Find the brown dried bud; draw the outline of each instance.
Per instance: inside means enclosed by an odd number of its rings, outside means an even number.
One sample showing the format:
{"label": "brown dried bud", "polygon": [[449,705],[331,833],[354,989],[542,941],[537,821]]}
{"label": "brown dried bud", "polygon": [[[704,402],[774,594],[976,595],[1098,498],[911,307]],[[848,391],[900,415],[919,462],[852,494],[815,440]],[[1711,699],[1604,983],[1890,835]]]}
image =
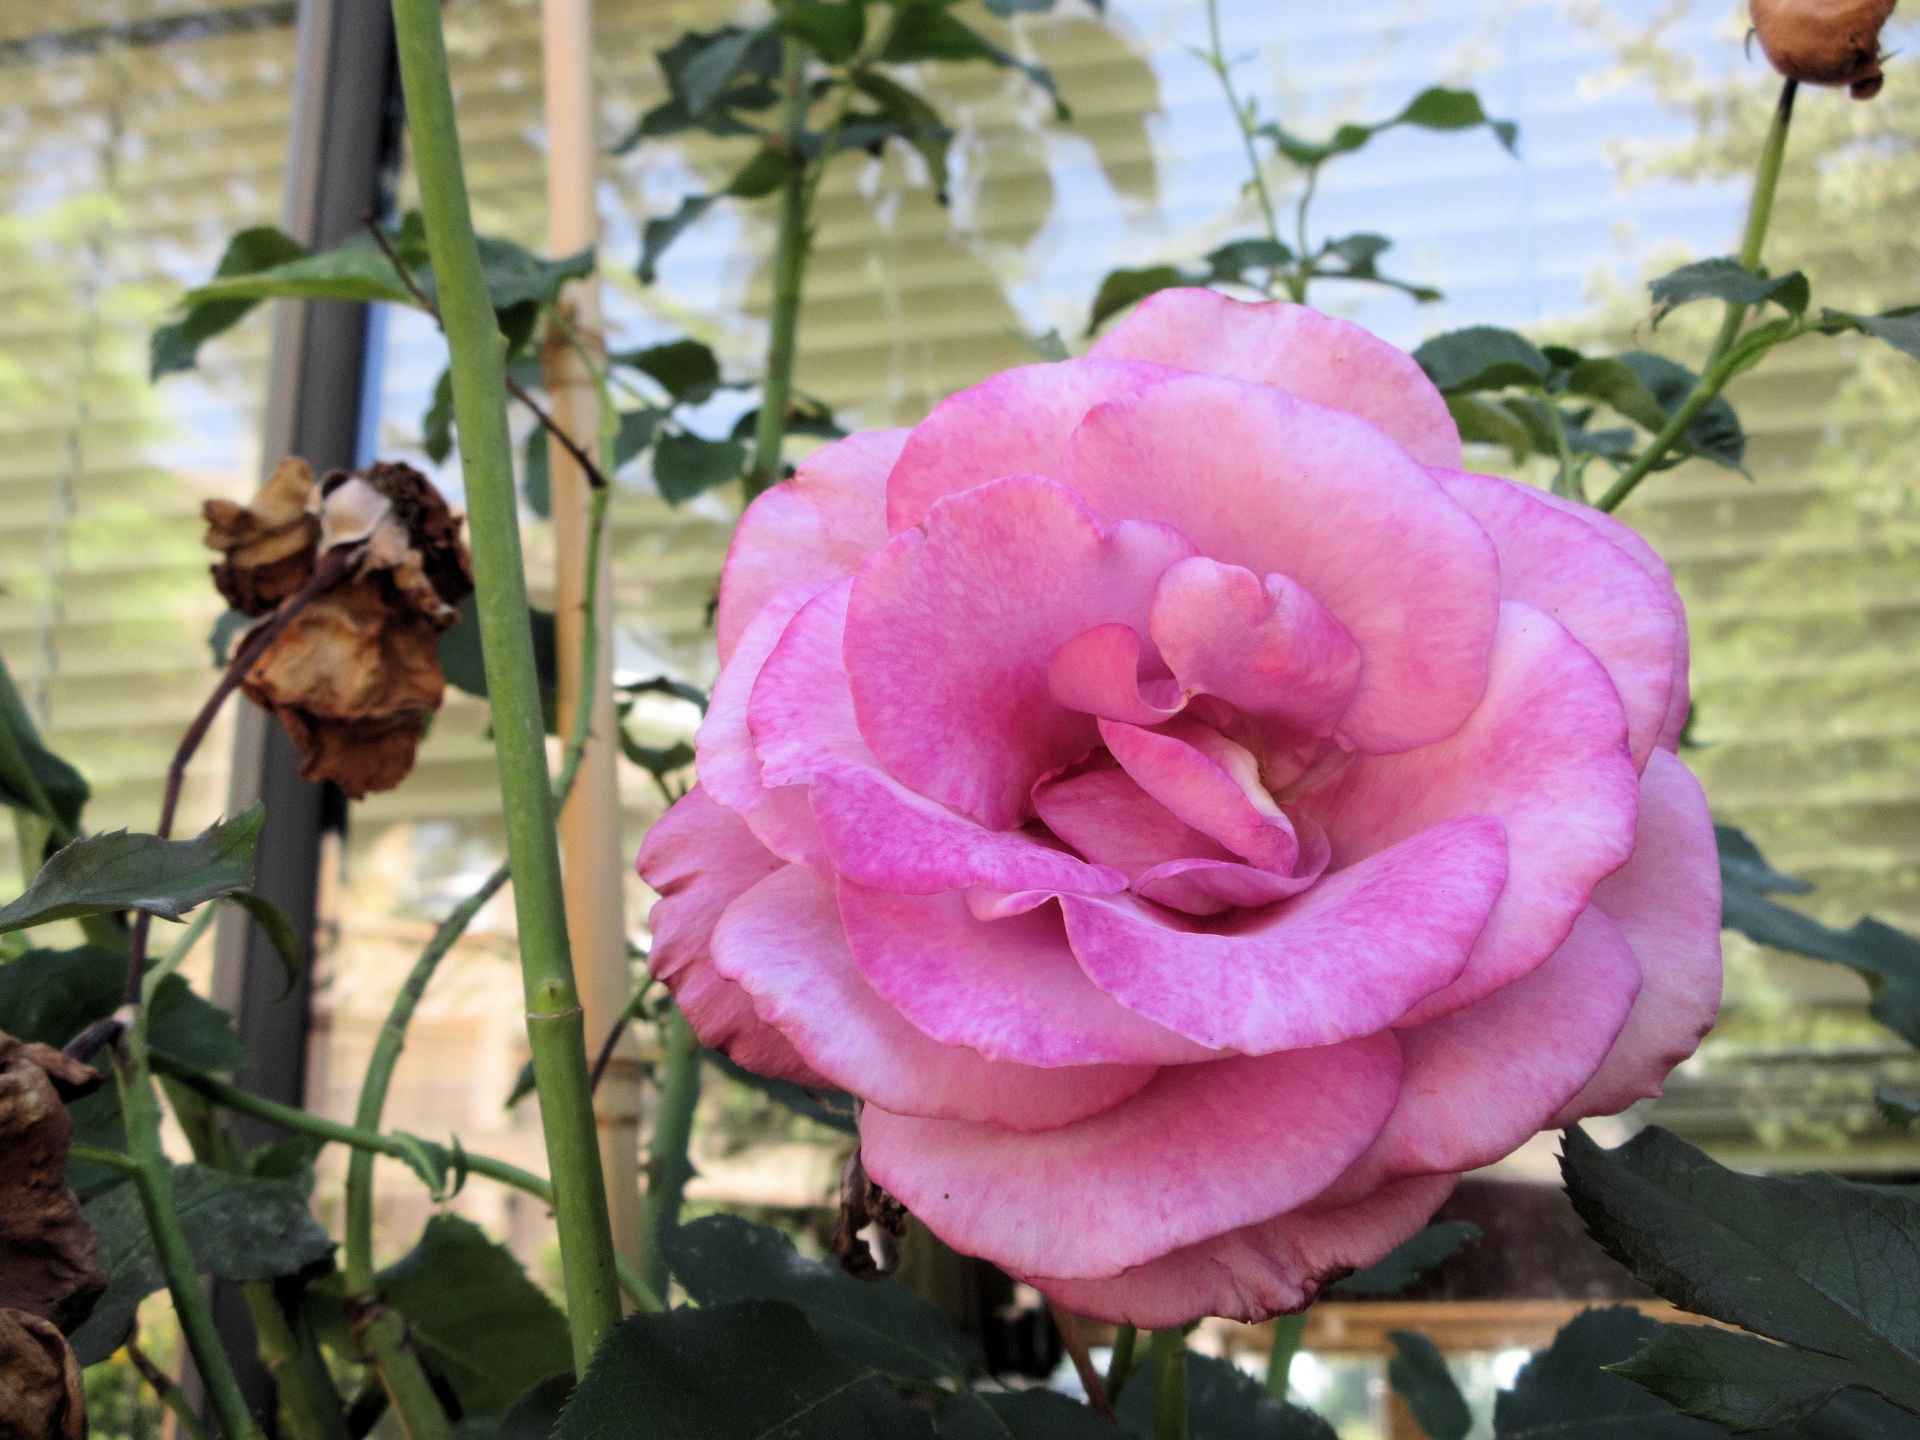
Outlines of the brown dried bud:
{"label": "brown dried bud", "polygon": [[46,1319],[19,1309],[0,1308],[0,1436],[8,1440],[84,1440],[88,1432],[83,1375],[79,1365],[60,1330]]}
{"label": "brown dried bud", "polygon": [[1869,99],[1881,89],[1879,33],[1893,12],[1896,0],[1751,0],[1751,16],[1755,31],[1769,62],[1784,77],[1814,85],[1847,85],[1855,99]]}
{"label": "brown dried bud", "polygon": [[426,478],[405,465],[379,464],[360,474],[333,471],[309,492],[305,505],[322,553],[347,544],[360,546],[348,577],[307,604],[257,659],[241,682],[246,695],[277,715],[303,756],[301,775],[311,780],[332,780],[354,799],[398,785],[412,768],[426,715],[440,707],[446,683],[438,661],[438,635],[453,624],[472,586],[470,562],[460,535],[460,522]]}
{"label": "brown dried bud", "polygon": [[908,1212],[903,1204],[867,1176],[858,1143],[843,1166],[839,1211],[830,1244],[843,1269],[860,1279],[880,1279],[891,1273],[898,1266],[898,1247],[893,1242],[905,1236]]}
{"label": "brown dried bud", "polygon": [[75,1126],[64,1103],[91,1092],[103,1081],[100,1073],[44,1044],[28,1044],[0,1032],[0,1293],[8,1306],[49,1323],[59,1331],[70,1331],[83,1322],[109,1281],[101,1265],[97,1239],[64,1175]]}
{"label": "brown dried bud", "polygon": [[306,461],[295,457],[282,461],[247,507],[223,500],[208,500],[201,508],[209,529],[204,544],[225,554],[226,559],[211,569],[216,586],[233,608],[253,617],[267,614],[298,589],[312,573],[321,526],[308,511],[308,500],[315,483]]}

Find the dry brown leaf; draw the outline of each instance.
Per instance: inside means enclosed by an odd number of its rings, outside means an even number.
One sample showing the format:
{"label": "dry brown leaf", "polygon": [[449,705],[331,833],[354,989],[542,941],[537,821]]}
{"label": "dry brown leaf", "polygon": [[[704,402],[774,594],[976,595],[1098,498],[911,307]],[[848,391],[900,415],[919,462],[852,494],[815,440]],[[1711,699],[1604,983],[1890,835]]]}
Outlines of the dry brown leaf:
{"label": "dry brown leaf", "polygon": [[75,1126],[65,1104],[99,1086],[100,1073],[48,1046],[24,1043],[0,1032],[0,1296],[10,1308],[30,1313],[69,1333],[84,1320],[109,1280],[100,1262],[97,1239],[64,1175]]}
{"label": "dry brown leaf", "polygon": [[1855,99],[1870,99],[1882,86],[1879,34],[1894,10],[1895,0],[1752,0],[1751,15],[1755,31],[1770,63],[1783,76],[1811,85],[1848,85]]}
{"label": "dry brown leaf", "polygon": [[87,1428],[84,1382],[80,1365],[57,1326],[39,1316],[14,1308],[0,1308],[0,1440],[85,1440]]}
{"label": "dry brown leaf", "polygon": [[281,462],[247,507],[223,500],[208,500],[202,507],[208,530],[204,544],[225,554],[225,560],[211,569],[216,586],[233,608],[253,617],[266,614],[303,585],[313,570],[320,525],[306,509],[315,482],[307,462],[294,456]]}

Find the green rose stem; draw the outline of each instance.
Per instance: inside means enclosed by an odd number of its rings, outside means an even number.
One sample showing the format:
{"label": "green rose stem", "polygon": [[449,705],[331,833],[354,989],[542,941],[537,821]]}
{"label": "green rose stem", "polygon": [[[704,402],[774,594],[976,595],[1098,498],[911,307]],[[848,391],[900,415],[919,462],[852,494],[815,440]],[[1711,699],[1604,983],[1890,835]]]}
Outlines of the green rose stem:
{"label": "green rose stem", "polygon": [[1123,1324],[1116,1328],[1105,1385],[1110,1402],[1117,1402],[1122,1390],[1134,1372],[1137,1328],[1130,1324]]}
{"label": "green rose stem", "polygon": [[1294,1314],[1275,1316],[1266,1383],[1268,1394],[1285,1404],[1289,1393],[1289,1377],[1292,1360],[1299,1349],[1306,1322],[1306,1310]]}
{"label": "green rose stem", "polygon": [[[1221,32],[1218,0],[1207,0],[1210,48],[1206,54],[1199,57],[1218,78],[1241,136],[1249,168],[1251,186],[1258,199],[1272,241],[1276,246],[1283,245],[1276,211],[1257,150],[1252,108],[1240,100],[1231,78],[1231,64],[1226,57]],[[1304,300],[1305,280],[1289,275],[1287,282],[1292,298],[1297,301]],[[1304,231],[1301,236],[1300,257],[1305,259]],[[1303,203],[1298,217],[1303,229],[1305,208]]]}
{"label": "green rose stem", "polygon": [[583,1017],[573,976],[563,903],[554,809],[544,749],[544,729],[522,560],[504,392],[504,348],[481,270],[461,160],[444,36],[436,0],[394,0],[396,39],[408,122],[443,326],[449,345],[455,416],[461,439],[480,622],[517,916],[531,1053],[545,1135],[576,1372],[583,1374],[600,1344],[621,1319],[616,1266],[588,1080]]}
{"label": "green rose stem", "polygon": [[649,1146],[646,1195],[643,1210],[644,1255],[642,1277],[652,1293],[665,1297],[669,1275],[664,1239],[678,1224],[685,1188],[693,1173],[688,1151],[701,1082],[700,1043],[677,1006],[670,1010],[662,1026],[665,1063],[658,1107]]}
{"label": "green rose stem", "polygon": [[[1746,307],[1730,302],[1703,372],[1684,401],[1637,459],[1622,472],[1595,507],[1611,513],[1671,450],[1702,410],[1720,395],[1726,384],[1752,362],[1733,347],[1746,313]],[[1788,79],[1783,85],[1762,150],[1739,259],[1744,267],[1757,273],[1780,177],[1798,82]]]}
{"label": "green rose stem", "polygon": [[[785,415],[792,387],[800,306],[811,239],[806,161],[801,146],[808,103],[805,79],[807,50],[799,40],[783,38],[781,141],[791,168],[780,190],[778,232],[775,251],[770,336],[761,404],[757,419],[754,464],[746,479],[746,498],[750,501],[780,480]],[[831,156],[824,153],[818,163],[823,168]]]}
{"label": "green rose stem", "polygon": [[1177,1328],[1153,1331],[1151,1335],[1151,1359],[1155,1372],[1155,1440],[1189,1440],[1186,1331]]}

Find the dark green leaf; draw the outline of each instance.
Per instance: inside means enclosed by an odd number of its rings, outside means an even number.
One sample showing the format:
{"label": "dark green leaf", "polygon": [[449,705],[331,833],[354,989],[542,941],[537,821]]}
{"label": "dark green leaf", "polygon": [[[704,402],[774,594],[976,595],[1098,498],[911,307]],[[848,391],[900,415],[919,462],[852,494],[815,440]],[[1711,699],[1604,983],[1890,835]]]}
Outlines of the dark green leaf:
{"label": "dark green leaf", "polygon": [[0,933],[66,919],[137,909],[175,921],[195,906],[251,885],[253,878],[253,850],[265,813],[258,803],[240,815],[217,823],[193,840],[175,841],[125,831],[79,839],[55,853],[23,895],[0,910]]}
{"label": "dark green leaf", "polygon": [[890,63],[986,61],[1000,67],[1018,69],[1053,98],[1057,118],[1064,120],[1071,116],[1048,69],[1021,61],[940,6],[932,4],[915,4],[898,7],[894,24],[881,58]]}
{"label": "dark green leaf", "polygon": [[78,830],[81,813],[91,794],[87,782],[67,761],[47,750],[4,664],[0,662],[0,802],[40,816],[72,833]]}
{"label": "dark green leaf", "polygon": [[1568,371],[1564,387],[1566,391],[1600,401],[1650,432],[1657,432],[1664,426],[1669,414],[1635,370],[1621,360],[1611,357],[1580,358]]}
{"label": "dark green leaf", "polygon": [[762,146],[731,179],[724,193],[738,198],[749,199],[763,198],[780,189],[796,172],[795,162],[788,153],[770,146]]}
{"label": "dark green leaf", "polygon": [[1397,1349],[1388,1366],[1389,1383],[1407,1406],[1429,1440],[1464,1440],[1472,1424],[1472,1414],[1438,1347],[1427,1336],[1411,1331],[1392,1331],[1388,1337]]}
{"label": "dark green leaf", "polygon": [[[1738,418],[1729,402],[1721,395],[1706,406],[1687,428],[1683,436],[1683,453],[1707,458],[1744,474],[1743,462],[1746,440]],[[1634,372],[1668,417],[1680,408],[1698,379],[1694,372],[1666,358],[1647,352],[1627,352],[1616,358]]]}
{"label": "dark green leaf", "polygon": [[1914,358],[1920,359],[1920,307],[1903,307],[1878,315],[1868,316],[1828,309],[1823,310],[1819,328],[1826,333],[1838,333],[1844,330],[1855,330],[1879,339]]}
{"label": "dark green leaf", "polygon": [[636,273],[643,284],[652,284],[656,277],[656,266],[660,257],[679,235],[696,221],[721,197],[717,194],[687,195],[673,214],[648,220],[643,231],[642,250]]}
{"label": "dark green leaf", "polygon": [[1134,270],[1116,270],[1105,276],[1095,298],[1085,334],[1090,338],[1106,319],[1158,291],[1193,284],[1193,279],[1171,264]]}
{"label": "dark green leaf", "polygon": [[[841,1091],[811,1091],[792,1081],[762,1076],[747,1070],[719,1052],[702,1048],[704,1060],[798,1114],[847,1134],[858,1134],[853,1098]],[[657,778],[694,762],[692,748],[684,745],[673,747],[685,754],[677,763],[665,764],[654,772]]]}
{"label": "dark green leaf", "polygon": [[1495,1405],[1495,1432],[1499,1440],[1714,1440],[1723,1433],[1716,1427],[1684,1416],[1653,1394],[1600,1368],[1628,1359],[1660,1327],[1636,1309],[1616,1307],[1585,1311],[1560,1330],[1551,1347],[1535,1355],[1520,1372],[1512,1390],[1500,1393]]}
{"label": "dark green leaf", "polygon": [[[126,954],[94,946],[62,950],[32,950],[0,968],[0,1030],[24,1040],[62,1046],[90,1024],[111,1014],[121,1001],[126,967]],[[251,1059],[238,1041],[227,1013],[199,997],[178,974],[166,977],[156,989],[148,1020],[148,1042],[156,1061],[190,1073],[224,1072],[247,1068]]]}
{"label": "dark green leaf", "polygon": [[1469,395],[1446,396],[1446,404],[1458,428],[1463,442],[1501,445],[1508,449],[1516,463],[1523,462],[1533,451],[1531,430],[1504,405]]}
{"label": "dark green leaf", "polygon": [[[483,235],[478,238],[484,280],[495,312],[506,312],[524,305],[552,304],[567,281],[586,278],[594,273],[596,255],[592,247],[556,260],[547,260],[504,238]],[[431,294],[431,272],[423,270],[418,278]]]}
{"label": "dark green leaf", "polygon": [[[438,644],[438,660],[449,683],[469,694],[485,699],[488,695],[476,605],[471,596],[463,602],[457,622],[441,635]],[[555,620],[552,612],[531,608],[530,621],[533,634],[536,669],[544,697],[557,693],[557,645]]]}
{"label": "dark green leaf", "polygon": [[1742,1432],[1792,1425],[1807,1420],[1840,1393],[1858,1387],[1860,1375],[1853,1362],[1777,1345],[1751,1336],[1703,1326],[1661,1325],[1644,1351],[1609,1368],[1672,1404],[1678,1411]]}
{"label": "dark green leaf", "polygon": [[1346,1295],[1377,1296],[1395,1295],[1406,1289],[1466,1245],[1479,1242],[1481,1235],[1479,1228],[1469,1221],[1451,1221],[1425,1227],[1372,1266],[1348,1276],[1328,1287],[1330,1292]]}
{"label": "dark green leaf", "polygon": [[[1313,273],[1319,277],[1377,284],[1402,291],[1420,303],[1430,303],[1444,298],[1441,291],[1384,275],[1377,268],[1378,257],[1391,247],[1391,240],[1376,234],[1362,233],[1328,241],[1314,261]],[[1339,262],[1336,268],[1325,263],[1329,258]]]}
{"label": "dark green leaf", "polygon": [[254,272],[221,277],[188,293],[183,302],[190,307],[218,301],[258,301],[279,298],[338,300],[354,302],[386,302],[418,308],[418,300],[371,236],[358,232],[336,248],[316,254],[305,254]]}
{"label": "dark green leaf", "polygon": [[538,357],[528,353],[542,312],[542,302],[527,298],[496,311],[497,326],[507,342],[506,355],[509,375],[528,388],[541,388],[544,380]]}
{"label": "dark green leaf", "polygon": [[653,477],[660,494],[671,504],[681,503],[709,489],[738,477],[745,468],[746,448],[734,440],[712,441],[687,433],[661,435],[655,442],[653,452]]}
{"label": "dark green leaf", "polygon": [[[990,12],[1005,19],[1021,13],[1045,13],[1053,8],[1055,0],[982,0]],[[1093,0],[1093,9],[1103,12],[1105,0]]]}
{"label": "dark green leaf", "polygon": [[491,1431],[491,1440],[549,1440],[558,1424],[561,1413],[576,1387],[573,1371],[569,1368],[532,1385],[518,1397],[501,1416]]}
{"label": "dark green leaf", "polygon": [[1754,273],[1732,257],[1716,257],[1687,265],[1649,283],[1655,324],[1677,307],[1703,299],[1718,299],[1735,305],[1754,306],[1768,302],[1777,303],[1796,317],[1805,311],[1810,297],[1808,281],[1802,272],[1796,270],[1778,277],[1766,278]]}
{"label": "dark green leaf", "polygon": [[312,1135],[297,1135],[255,1148],[245,1156],[245,1173],[256,1178],[286,1181],[310,1201],[316,1180],[315,1161],[326,1142]]}
{"label": "dark green leaf", "polygon": [[1071,359],[1070,353],[1057,328],[1041,333],[1032,334],[1017,330],[1010,332],[1017,341],[1045,363],[1057,363]]}
{"label": "dark green leaf", "polygon": [[[728,26],[706,37],[688,35],[679,44],[692,40],[700,42],[676,58],[675,71],[668,76],[673,89],[693,116],[704,116],[736,80],[745,77],[768,78],[777,67],[778,43],[773,26],[748,31]],[[663,69],[666,65],[669,51],[661,53]]]}
{"label": "dark green leaf", "polygon": [[1750,838],[1732,826],[1715,825],[1722,884],[1722,927],[1737,930],[1756,942],[1812,958],[1844,965],[1861,974],[1870,984],[1872,1017],[1913,1045],[1920,1048],[1920,941],[1869,917],[1844,930],[1836,929],[1768,898],[1771,893],[1807,893],[1813,886],[1774,870]]}
{"label": "dark green leaf", "polygon": [[754,1301],[631,1316],[606,1340],[561,1418],[555,1440],[850,1440],[929,1440],[934,1431],[927,1413],[901,1401],[877,1372],[851,1366],[830,1349],[801,1311],[778,1302]]}
{"label": "dark green leaf", "polygon": [[[1260,1384],[1225,1360],[1190,1352],[1187,1356],[1190,1440],[1338,1440],[1332,1426],[1312,1412],[1274,1399]],[[1116,1407],[1123,1429],[1146,1440],[1156,1436],[1155,1411],[1156,1376],[1152,1366],[1144,1366],[1129,1380]]]}
{"label": "dark green leaf", "polygon": [[[173,1200],[198,1272],[236,1281],[271,1279],[296,1273],[327,1259],[334,1243],[313,1220],[300,1193],[286,1181],[237,1176],[196,1165],[180,1165],[170,1171]],[[85,1214],[99,1236],[102,1262],[112,1278],[88,1321],[69,1340],[82,1366],[108,1358],[128,1337],[139,1301],[166,1283],[153,1249],[136,1187],[123,1184],[88,1204]]]}
{"label": "dark green leaf", "polygon": [[[257,299],[210,300],[189,307],[183,318],[158,328],[150,339],[150,378],[156,381],[166,374],[194,368],[200,345],[236,324],[257,305]],[[274,227],[258,227],[241,231],[232,238],[216,270],[216,278],[233,278],[258,272],[304,257],[306,248]]]}
{"label": "dark green leaf", "polygon": [[379,1290],[407,1319],[412,1344],[431,1371],[449,1383],[466,1417],[505,1413],[527,1389],[559,1371],[571,1371],[571,1347],[565,1319],[546,1294],[529,1280],[517,1260],[470,1221],[449,1214],[429,1219],[419,1241],[405,1257],[379,1273]]}
{"label": "dark green leaf", "polygon": [[[1797,1178],[1751,1177],[1728,1170],[1658,1127],[1648,1128],[1614,1151],[1604,1151],[1576,1127],[1565,1132],[1562,1168],[1570,1198],[1594,1237],[1617,1259],[1674,1305],[1847,1364],[1851,1383],[1920,1413],[1920,1316],[1913,1299],[1920,1291],[1920,1196],[1892,1187],[1858,1185],[1819,1173]],[[1782,1356],[1776,1399],[1797,1406],[1804,1398],[1805,1374]]]}
{"label": "dark green leaf", "polygon": [[437,464],[443,463],[452,451],[455,417],[450,368],[443,368],[435,384],[429,406],[421,419],[424,452]]}
{"label": "dark green leaf", "polygon": [[700,404],[712,396],[722,383],[719,362],[710,347],[696,340],[688,338],[609,356],[609,363],[639,370],[657,382],[671,397],[675,403]]}
{"label": "dark green leaf", "polygon": [[1289,133],[1275,122],[1261,127],[1259,133],[1272,140],[1283,156],[1302,168],[1313,168],[1336,156],[1358,150],[1378,134],[1402,124],[1437,130],[1455,130],[1487,125],[1506,150],[1514,152],[1518,129],[1512,122],[1489,120],[1475,92],[1435,86],[1420,93],[1395,117],[1373,124],[1349,124],[1340,126],[1327,141],[1317,143]]}
{"label": "dark green leaf", "polygon": [[550,469],[549,462],[549,436],[544,426],[535,425],[524,441],[522,495],[530,511],[539,518],[550,519],[552,511]]}
{"label": "dark green leaf", "polygon": [[[911,145],[927,164],[936,195],[943,204],[947,201],[949,174],[947,157],[954,133],[934,107],[914,91],[875,71],[862,69],[853,76],[855,87],[878,107],[869,123],[879,122],[869,133],[869,140],[898,137]],[[842,134],[842,149],[849,148],[860,137]]]}
{"label": "dark green leaf", "polygon": [[973,1392],[944,1400],[934,1414],[934,1427],[941,1440],[1115,1440],[1116,1429],[1087,1406],[1065,1396],[1040,1390],[1006,1392]]}
{"label": "dark green leaf", "polygon": [[285,999],[297,982],[303,965],[302,944],[291,922],[271,900],[251,889],[238,889],[221,897],[243,908],[260,927],[281,960],[286,971],[287,986],[276,999]]}
{"label": "dark green leaf", "polygon": [[648,408],[636,408],[621,413],[613,448],[613,472],[617,473],[651,445],[654,436],[668,412],[664,410]]}
{"label": "dark green leaf", "polygon": [[1413,353],[1413,357],[1443,394],[1452,395],[1542,385],[1548,376],[1552,365],[1531,342],[1511,330],[1490,326],[1474,326],[1442,334],[1421,344]]}
{"label": "dark green leaf", "polygon": [[839,1268],[801,1257],[785,1234],[731,1215],[716,1213],[667,1233],[665,1244],[670,1267],[691,1298],[704,1307],[753,1300],[779,1300],[802,1308],[826,1342],[843,1360],[856,1367],[931,1382],[950,1377],[959,1379],[984,1369],[985,1357],[972,1342],[954,1330],[932,1303],[895,1281],[860,1281]]}
{"label": "dark green leaf", "polygon": [[1882,1084],[1875,1087],[1876,1106],[1885,1120],[1891,1125],[1903,1130],[1909,1128],[1916,1119],[1920,1119],[1920,1098],[1902,1094]]}
{"label": "dark green leaf", "polygon": [[207,637],[208,646],[215,668],[224,670],[229,662],[235,640],[255,623],[256,617],[250,616],[241,611],[229,609],[217,618]]}
{"label": "dark green leaf", "polygon": [[1290,266],[1295,258],[1293,251],[1281,242],[1265,238],[1252,238],[1229,242],[1208,253],[1204,258],[1209,268],[1208,283],[1247,283],[1246,274],[1250,269],[1273,273]]}
{"label": "dark green leaf", "polygon": [[777,27],[781,32],[805,43],[823,60],[831,64],[846,63],[858,52],[866,33],[864,6],[844,0],[798,0],[780,12]]}

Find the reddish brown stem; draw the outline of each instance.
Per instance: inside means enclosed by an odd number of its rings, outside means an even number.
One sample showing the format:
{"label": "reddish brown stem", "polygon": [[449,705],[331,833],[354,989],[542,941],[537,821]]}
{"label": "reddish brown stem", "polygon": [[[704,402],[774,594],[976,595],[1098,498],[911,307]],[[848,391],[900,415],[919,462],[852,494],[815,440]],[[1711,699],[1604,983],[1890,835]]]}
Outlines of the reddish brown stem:
{"label": "reddish brown stem", "polygon": [[1085,1390],[1091,1407],[1110,1422],[1118,1423],[1101,1375],[1093,1363],[1084,1336],[1080,1330],[1076,1317],[1049,1299],[1048,1306],[1066,1349]]}

